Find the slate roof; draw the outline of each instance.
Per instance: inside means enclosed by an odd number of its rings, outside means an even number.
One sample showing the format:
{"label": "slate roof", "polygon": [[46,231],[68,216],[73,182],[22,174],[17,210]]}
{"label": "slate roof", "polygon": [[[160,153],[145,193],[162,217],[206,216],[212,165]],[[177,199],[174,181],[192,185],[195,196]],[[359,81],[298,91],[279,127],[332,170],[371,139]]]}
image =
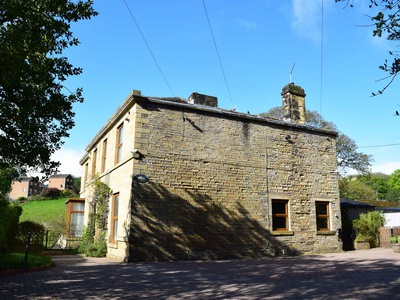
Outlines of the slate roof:
{"label": "slate roof", "polygon": [[49,177],[51,178],[49,179],[54,178],[65,178],[72,175],[68,174],[56,174]]}

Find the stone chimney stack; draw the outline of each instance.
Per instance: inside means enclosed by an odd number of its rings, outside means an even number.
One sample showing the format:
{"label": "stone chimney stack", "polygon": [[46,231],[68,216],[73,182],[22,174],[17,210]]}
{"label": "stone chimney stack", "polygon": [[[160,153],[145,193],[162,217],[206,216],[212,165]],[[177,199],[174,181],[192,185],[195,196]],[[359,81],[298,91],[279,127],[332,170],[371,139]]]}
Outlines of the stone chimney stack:
{"label": "stone chimney stack", "polygon": [[288,83],[282,90],[282,102],[284,110],[284,120],[294,122],[300,124],[305,124],[306,121],[305,116],[306,107],[305,109],[305,99],[306,93],[305,95],[304,89],[299,86],[297,86],[293,83]]}
{"label": "stone chimney stack", "polygon": [[192,104],[198,104],[205,105],[213,107],[218,107],[218,98],[213,96],[206,95],[195,92],[193,92],[189,97],[188,102]]}

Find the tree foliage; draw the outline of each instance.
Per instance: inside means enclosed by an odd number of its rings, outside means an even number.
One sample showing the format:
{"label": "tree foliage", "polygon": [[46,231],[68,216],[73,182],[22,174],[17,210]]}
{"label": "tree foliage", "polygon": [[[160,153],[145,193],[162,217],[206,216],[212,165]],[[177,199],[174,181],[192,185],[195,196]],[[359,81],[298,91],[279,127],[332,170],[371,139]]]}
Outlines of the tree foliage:
{"label": "tree foliage", "polygon": [[[371,162],[373,161],[372,156],[357,151],[357,146],[354,140],[353,140],[346,135],[339,132],[339,134],[336,143],[337,160],[338,168],[344,171],[348,168],[355,170],[360,173],[368,173],[370,170]],[[306,110],[305,115],[306,121],[305,125],[315,128],[334,131],[338,131],[336,125],[332,122],[327,121],[316,111]],[[282,106],[271,108],[267,113],[261,113],[260,116],[281,120],[283,120],[284,110]]]}
{"label": "tree foliage", "polygon": [[388,187],[387,198],[387,200],[400,201],[400,169],[396,170],[390,175],[390,176],[387,183]]}
{"label": "tree foliage", "polygon": [[7,167],[9,168],[5,168],[1,169],[0,167],[0,199],[5,197],[10,191],[11,189],[11,183],[14,178],[18,177],[19,174],[18,173],[16,169]]}
{"label": "tree foliage", "polygon": [[359,175],[351,175],[340,179],[339,183],[340,197],[362,200],[379,200],[396,201],[400,202],[400,169],[394,171],[390,176],[382,173],[371,173]]}
{"label": "tree foliage", "polygon": [[373,160],[372,156],[361,152],[357,151],[358,147],[353,139],[344,134],[339,133],[336,143],[336,147],[338,163],[338,167],[344,171],[348,168],[355,170],[361,174],[368,173],[370,170],[371,163]]}
{"label": "tree foliage", "polygon": [[[374,15],[370,16],[369,17],[373,24],[374,29],[372,31],[372,35],[377,37],[384,38],[391,41],[398,41],[400,38],[400,1],[396,0],[369,0],[369,7],[374,11]],[[388,62],[386,58],[383,64],[378,67],[389,75],[387,76],[388,82],[383,88],[376,93],[372,93],[374,96],[383,93],[393,81],[400,71],[400,57],[397,51],[389,51],[390,58]],[[354,0],[335,0],[335,2],[344,2],[352,7],[353,7]]]}
{"label": "tree foliage", "polygon": [[357,177],[357,180],[359,180],[375,191],[378,200],[387,200],[387,194],[389,189],[388,185],[388,181],[389,175],[388,175],[381,173],[372,173],[363,175]]}
{"label": "tree foliage", "polygon": [[60,163],[51,161],[51,155],[63,145],[63,139],[69,136],[68,132],[74,125],[74,113],[72,109],[74,103],[83,101],[81,87],[72,92],[62,84],[68,77],[81,74],[82,69],[73,66],[63,54],[63,50],[71,46],[79,45],[78,39],[74,37],[71,31],[71,23],[84,19],[89,19],[97,14],[92,7],[93,1],[46,0],[0,0],[0,156],[0,169],[5,169],[17,165],[36,169],[48,175],[54,172]]}
{"label": "tree foliage", "polygon": [[0,197],[0,256],[4,254],[8,249],[16,235],[18,226],[19,218],[22,212],[22,208],[10,203],[6,200]]}
{"label": "tree foliage", "polygon": [[377,196],[375,190],[374,190],[366,184],[356,178],[349,177],[345,177],[340,180],[339,183],[340,197],[357,200],[376,200]]}

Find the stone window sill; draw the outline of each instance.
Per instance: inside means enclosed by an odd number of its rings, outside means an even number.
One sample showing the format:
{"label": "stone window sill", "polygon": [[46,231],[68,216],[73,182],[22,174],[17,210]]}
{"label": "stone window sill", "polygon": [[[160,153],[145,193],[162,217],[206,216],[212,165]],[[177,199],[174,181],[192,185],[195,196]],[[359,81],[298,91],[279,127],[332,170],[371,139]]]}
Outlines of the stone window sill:
{"label": "stone window sill", "polygon": [[112,248],[117,249],[118,248],[118,244],[117,243],[113,243],[109,242],[108,245],[109,248]]}
{"label": "stone window sill", "polygon": [[294,235],[294,232],[292,231],[272,231],[272,235],[275,236],[290,236]]}
{"label": "stone window sill", "polygon": [[319,235],[335,235],[336,233],[336,231],[317,231],[316,234]]}

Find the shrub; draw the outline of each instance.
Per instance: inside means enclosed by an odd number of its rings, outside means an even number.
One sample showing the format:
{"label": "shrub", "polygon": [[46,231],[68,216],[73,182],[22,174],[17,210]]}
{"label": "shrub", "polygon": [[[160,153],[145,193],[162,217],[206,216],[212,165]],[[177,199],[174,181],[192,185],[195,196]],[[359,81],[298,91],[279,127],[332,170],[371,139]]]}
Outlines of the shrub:
{"label": "shrub", "polygon": [[9,204],[11,203],[4,199],[0,199],[0,255],[6,252],[11,244],[15,238],[17,233],[19,218],[22,212],[22,208],[14,204]]}
{"label": "shrub", "polygon": [[49,188],[42,190],[41,195],[42,196],[47,198],[56,199],[54,198],[59,198],[61,194],[61,191],[57,188]]}
{"label": "shrub", "polygon": [[105,231],[100,231],[99,235],[97,239],[95,239],[95,221],[93,217],[93,214],[92,212],[90,218],[89,216],[89,221],[88,225],[84,230],[81,243],[78,249],[78,253],[82,253],[89,257],[105,257],[107,253],[107,248],[105,236]]}
{"label": "shrub", "polygon": [[394,236],[390,238],[390,243],[398,243],[398,236]]}
{"label": "shrub", "polygon": [[95,224],[93,218],[93,213],[90,213],[89,215],[89,219],[87,227],[83,230],[82,240],[79,247],[78,248],[78,252],[81,253],[86,253],[86,251],[90,246],[90,245],[94,243],[95,229]]}
{"label": "shrub", "polygon": [[105,257],[107,253],[107,247],[105,237],[105,232],[103,231],[101,232],[100,233],[98,239],[93,242],[94,243],[89,244],[87,248],[85,250],[84,254],[89,257]]}
{"label": "shrub", "polygon": [[78,197],[78,194],[73,191],[75,190],[71,190],[69,189],[67,190],[62,190],[60,193],[61,197],[64,198],[71,198]]}
{"label": "shrub", "polygon": [[26,201],[27,198],[22,196],[17,198],[17,202],[22,202]]}
{"label": "shrub", "polygon": [[42,252],[43,248],[43,241],[45,229],[43,225],[32,221],[24,221],[18,224],[18,233],[17,233],[15,246],[16,250],[23,250],[28,240],[28,237],[30,237],[30,251],[37,253]]}
{"label": "shrub", "polygon": [[365,214],[360,214],[359,218],[353,221],[353,227],[356,232],[356,237],[355,241],[357,242],[366,241],[370,242],[371,246],[375,247],[379,246],[379,228],[384,225],[384,218],[383,214],[378,211],[372,211]]}
{"label": "shrub", "polygon": [[38,195],[37,194],[29,196],[27,200],[29,201],[33,201],[48,200],[41,195],[42,194]]}
{"label": "shrub", "polygon": [[[92,206],[89,215],[87,228],[85,228],[81,244],[78,250],[80,253],[84,253],[87,256],[97,257],[101,257],[106,256],[107,252],[106,236],[107,224],[107,215],[108,199],[111,193],[111,189],[96,176],[94,183],[94,199],[96,199],[96,206]],[[95,234],[98,233],[98,236]]]}

